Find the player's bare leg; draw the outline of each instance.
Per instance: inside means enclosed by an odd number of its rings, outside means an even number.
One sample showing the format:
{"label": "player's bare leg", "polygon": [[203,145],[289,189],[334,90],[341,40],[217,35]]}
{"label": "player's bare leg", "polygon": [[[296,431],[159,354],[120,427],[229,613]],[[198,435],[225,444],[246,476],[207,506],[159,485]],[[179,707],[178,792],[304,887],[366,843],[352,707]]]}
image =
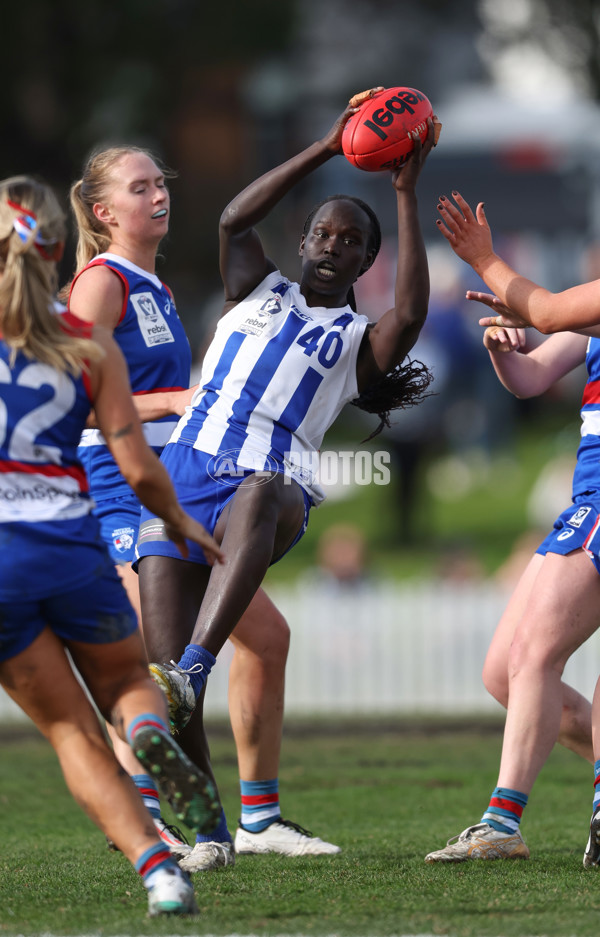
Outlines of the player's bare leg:
{"label": "player's bare leg", "polygon": [[[111,724],[107,724],[107,730],[117,758],[119,762],[131,776],[139,774],[142,769],[126,741],[122,740],[114,729]],[[138,576],[133,570],[130,564],[120,564],[115,566],[138,618],[138,623],[141,629],[141,608],[139,590]]]}
{"label": "player's bare leg", "polygon": [[[530,853],[520,833],[521,818],[533,785],[557,740],[564,716],[562,673],[568,657],[598,628],[600,593],[600,577],[589,557],[580,549],[565,556],[549,553],[531,562],[517,590],[512,610],[519,608],[518,620],[512,629],[506,617],[501,634],[506,649],[512,630],[513,634],[508,653],[508,706],[498,781],[480,821],[449,841],[446,846],[427,855],[425,861],[430,863],[498,859],[527,859]],[[594,852],[595,833],[592,829],[583,864],[597,865],[600,858],[600,847]],[[499,640],[496,644],[496,651],[503,643]]]}
{"label": "player's bare leg", "polygon": [[[483,681],[488,691],[506,708],[508,704],[509,688],[508,665],[511,643],[527,609],[532,595],[537,587],[536,581],[544,562],[544,557],[539,554],[534,554],[513,592],[506,608],[498,624],[487,654],[483,672]],[[591,763],[594,761],[591,728],[591,706],[589,701],[573,688],[562,680],[562,709],[558,741]],[[590,559],[585,557],[591,567]]]}
{"label": "player's bare leg", "polygon": [[235,650],[230,668],[228,698],[230,719],[236,744],[240,778],[251,781],[278,777],[284,709],[285,671],[290,639],[289,628],[284,618],[263,590],[259,589],[230,637]]}
{"label": "player's bare leg", "polygon": [[589,834],[583,857],[583,867],[589,869],[597,869],[600,865],[600,677],[595,686],[592,707],[592,730],[595,760],[594,769],[594,792]]}
{"label": "player's bare leg", "polygon": [[498,785],[528,793],[558,737],[563,710],[562,671],[571,654],[596,631],[600,620],[600,577],[589,557],[580,549],[566,556],[549,553],[544,557],[523,612],[522,624],[516,630],[509,657],[509,702]]}
{"label": "player's bare leg", "polygon": [[[175,858],[181,859],[192,851],[185,835],[178,827],[166,822],[162,816],[158,788],[155,779],[149,776],[144,768],[137,759],[127,741],[122,740],[111,724],[107,722],[106,727],[116,757],[119,763],[133,780],[146,807],[150,812],[156,829],[160,837]],[[143,634],[141,630],[141,606],[138,575],[132,568],[131,564],[116,564],[116,569],[124,586],[132,606],[136,613],[142,642]],[[109,840],[109,845],[114,849],[114,843]]]}
{"label": "player's bare leg", "polygon": [[[0,664],[0,679],[7,692],[32,720],[55,749],[67,784],[73,796],[90,818],[105,834],[113,839],[131,862],[158,841],[154,826],[131,780],[119,766],[107,743],[95,712],[73,671],[61,643],[47,628],[26,651]],[[145,712],[152,705],[164,713],[164,702],[156,697],[151,686],[139,696]],[[123,718],[137,713],[125,704]]]}

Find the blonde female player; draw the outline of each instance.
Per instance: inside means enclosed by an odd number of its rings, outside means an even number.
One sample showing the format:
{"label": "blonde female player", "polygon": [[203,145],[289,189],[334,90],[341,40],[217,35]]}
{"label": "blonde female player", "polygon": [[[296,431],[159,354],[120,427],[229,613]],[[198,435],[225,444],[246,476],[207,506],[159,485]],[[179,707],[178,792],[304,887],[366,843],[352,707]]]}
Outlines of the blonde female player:
{"label": "blonde female player", "polygon": [[142,876],[148,892],[150,914],[195,912],[194,891],[162,842],[130,779],[123,773],[105,739],[98,717],[69,663],[68,650],[100,712],[156,779],[181,819],[204,832],[216,825],[221,810],[212,782],[193,765],[170,736],[164,699],[149,677],[136,617],[103,543],[93,514],[86,476],[77,456],[78,441],[92,406],[115,460],[140,499],[163,516],[169,535],[186,556],[188,538],[202,546],[212,559],[223,560],[217,544],[179,505],[167,474],[144,440],[133,404],[124,358],[107,332],[53,312],[57,261],[61,256],[65,235],[65,218],[51,190],[29,177],[16,177],[0,182],[0,536],[2,543],[0,574],[0,683],[53,745],[72,796],[106,835],[110,836]]}
{"label": "blonde female player", "polygon": [[[130,146],[119,146],[97,152],[88,159],[81,179],[72,186],[71,202],[78,230],[77,269],[68,297],[69,309],[88,322],[99,323],[111,330],[127,361],[136,406],[148,441],[159,454],[190,400],[190,348],[171,293],[155,273],[158,246],[169,230],[170,200],[164,171],[148,151]],[[243,851],[289,855],[338,853],[339,848],[290,823],[282,822],[279,805],[278,778],[283,715],[285,668],[289,642],[289,627],[263,591],[259,589],[231,636],[234,649],[229,682],[229,708],[238,754],[242,799],[241,812],[250,830]],[[139,523],[140,504],[122,476],[98,429],[89,429],[83,434],[80,455],[87,471],[103,536],[132,601],[139,613],[138,577],[131,569]],[[115,739],[116,754],[136,783],[161,835],[189,873],[234,863],[234,851],[225,816],[210,837],[199,835],[192,851],[177,828],[167,826],[161,818],[157,788],[126,747]],[[210,771],[206,738],[199,713],[196,724],[177,739],[190,757]],[[146,642],[151,658],[168,653],[168,638],[157,632]]]}
{"label": "blonde female player", "polygon": [[600,598],[600,545],[598,537],[600,509],[600,421],[600,339],[570,332],[553,335],[530,353],[519,353],[523,335],[503,326],[531,324],[544,332],[591,327],[600,321],[599,283],[588,283],[555,295],[520,276],[493,252],[491,233],[481,204],[475,215],[460,194],[454,193],[455,204],[443,196],[438,205],[440,230],[458,256],[471,265],[496,295],[470,291],[467,296],[494,308],[497,315],[479,320],[488,326],[485,339],[499,378],[510,391],[524,397],[540,394],[584,360],[589,374],[582,401],[582,434],[573,481],[573,502],[559,517],[524,572],[497,629],[485,662],[484,679],[490,691],[508,708],[498,781],[481,821],[448,842],[447,846],[426,856],[428,862],[451,862],[472,859],[527,858],[530,853],[520,834],[521,817],[533,785],[557,739],[595,764],[595,796],[591,830],[584,856],[585,867],[600,865],[600,769],[598,735],[600,691],[597,686],[591,713],[589,702],[560,679],[568,657],[597,629]]}

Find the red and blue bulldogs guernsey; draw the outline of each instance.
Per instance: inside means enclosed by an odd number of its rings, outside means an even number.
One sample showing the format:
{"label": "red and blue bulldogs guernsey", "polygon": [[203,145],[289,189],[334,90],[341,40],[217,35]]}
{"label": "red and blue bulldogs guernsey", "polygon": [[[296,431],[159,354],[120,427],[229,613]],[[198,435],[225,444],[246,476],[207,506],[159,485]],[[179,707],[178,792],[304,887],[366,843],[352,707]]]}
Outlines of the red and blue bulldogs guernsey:
{"label": "red and blue bulldogs guernsey", "polygon": [[[124,299],[120,319],[112,335],[121,349],[128,365],[133,395],[189,388],[190,383],[191,355],[190,345],[176,310],[172,294],[159,278],[123,258],[111,253],[97,255],[84,269],[98,265],[108,266],[121,280],[124,287]],[[81,439],[79,455],[89,477],[91,493],[96,501],[131,495],[131,490],[119,471],[99,430],[85,430]],[[177,416],[165,416],[159,420],[143,424],[144,434],[149,444],[159,455],[177,424]]]}
{"label": "red and blue bulldogs guernsey", "polygon": [[549,552],[566,555],[581,547],[591,559],[600,574],[600,339],[590,338],[587,345],[586,358],[588,380],[584,390],[581,411],[581,441],[578,449],[572,487],[572,503],[556,519],[551,531],[538,547],[537,553],[544,556]]}
{"label": "red and blue bulldogs guernsey", "polygon": [[[92,505],[85,473],[77,455],[80,436],[91,407],[89,383],[84,374],[78,378],[18,353],[14,364],[10,365],[10,350],[0,338],[0,548],[2,555],[0,566],[0,600],[33,599],[54,594],[89,577],[103,549],[96,519],[90,514]],[[84,335],[90,335],[90,327],[80,323]],[[77,563],[73,563],[73,549],[77,550]]]}
{"label": "red and blue bulldogs guernsey", "polygon": [[573,499],[579,496],[598,497],[600,493],[600,338],[589,338],[586,355],[586,366],[588,373],[588,379],[583,395],[581,411],[581,441],[577,454],[577,461],[573,478]]}
{"label": "red and blue bulldogs guernsey", "polygon": [[325,497],[318,483],[317,454],[324,435],[346,403],[358,396],[356,367],[358,351],[369,320],[349,308],[308,307],[298,285],[274,271],[221,319],[203,362],[201,382],[189,408],[179,422],[170,444],[186,445],[210,454],[225,456],[239,466],[261,471],[270,467],[270,460],[274,460],[306,490],[313,503],[319,503]]}

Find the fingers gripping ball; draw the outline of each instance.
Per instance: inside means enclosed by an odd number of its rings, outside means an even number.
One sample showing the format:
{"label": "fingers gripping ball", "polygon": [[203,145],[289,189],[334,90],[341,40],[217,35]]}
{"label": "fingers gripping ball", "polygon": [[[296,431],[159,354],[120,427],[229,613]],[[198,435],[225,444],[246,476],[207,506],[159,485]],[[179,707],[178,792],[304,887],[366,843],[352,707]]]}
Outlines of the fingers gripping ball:
{"label": "fingers gripping ball", "polygon": [[[432,105],[426,96],[416,89],[404,87],[375,90],[364,102],[356,101],[361,109],[347,121],[342,134],[342,149],[345,156],[355,167],[368,171],[394,170],[401,167],[413,149],[414,141],[411,134],[417,131],[422,142],[427,138],[427,118],[433,117]],[[362,96],[357,94],[350,103]]]}

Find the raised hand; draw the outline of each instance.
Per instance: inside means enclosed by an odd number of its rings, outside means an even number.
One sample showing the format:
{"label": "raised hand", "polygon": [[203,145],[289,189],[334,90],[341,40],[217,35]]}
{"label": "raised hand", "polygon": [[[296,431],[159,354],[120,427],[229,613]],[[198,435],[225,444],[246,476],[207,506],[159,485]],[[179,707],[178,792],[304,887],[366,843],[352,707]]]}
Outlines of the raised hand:
{"label": "raised hand", "polygon": [[380,91],[384,90],[382,86],[379,86],[354,94],[350,99],[346,108],[338,118],[329,132],[323,138],[324,145],[333,153],[341,153],[341,141],[344,127],[348,120],[360,109],[360,105]]}
{"label": "raised hand", "polygon": [[479,302],[491,308],[496,314],[492,316],[482,317],[479,321],[480,325],[486,327],[494,327],[516,329],[522,329],[529,328],[530,324],[493,294],[469,290],[466,294],[466,298],[471,301]]}
{"label": "raised hand", "polygon": [[183,510],[176,526],[172,523],[165,523],[165,533],[176,545],[182,556],[186,558],[189,552],[186,540],[194,540],[202,549],[209,565],[225,562],[225,557],[218,544],[202,525],[195,520]]}
{"label": "raised hand", "polygon": [[377,93],[384,90],[383,86],[379,86],[355,94],[349,99],[348,106],[354,109],[358,109],[365,101],[373,97]]}
{"label": "raised hand", "polygon": [[488,351],[503,353],[517,351],[526,346],[526,334],[524,329],[516,329],[499,327],[494,325],[486,329],[483,338],[483,344]]}
{"label": "raised hand", "polygon": [[414,188],[425,161],[431,150],[436,144],[441,126],[434,114],[433,118],[428,118],[428,134],[423,144],[417,131],[413,132],[414,147],[402,167],[392,172],[392,183],[397,190],[405,188]]}
{"label": "raised hand", "polygon": [[494,256],[491,231],[485,215],[484,203],[479,202],[475,215],[467,201],[457,192],[453,192],[452,196],[456,204],[452,203],[446,196],[440,196],[437,207],[441,217],[436,223],[440,231],[457,255],[472,266]]}

